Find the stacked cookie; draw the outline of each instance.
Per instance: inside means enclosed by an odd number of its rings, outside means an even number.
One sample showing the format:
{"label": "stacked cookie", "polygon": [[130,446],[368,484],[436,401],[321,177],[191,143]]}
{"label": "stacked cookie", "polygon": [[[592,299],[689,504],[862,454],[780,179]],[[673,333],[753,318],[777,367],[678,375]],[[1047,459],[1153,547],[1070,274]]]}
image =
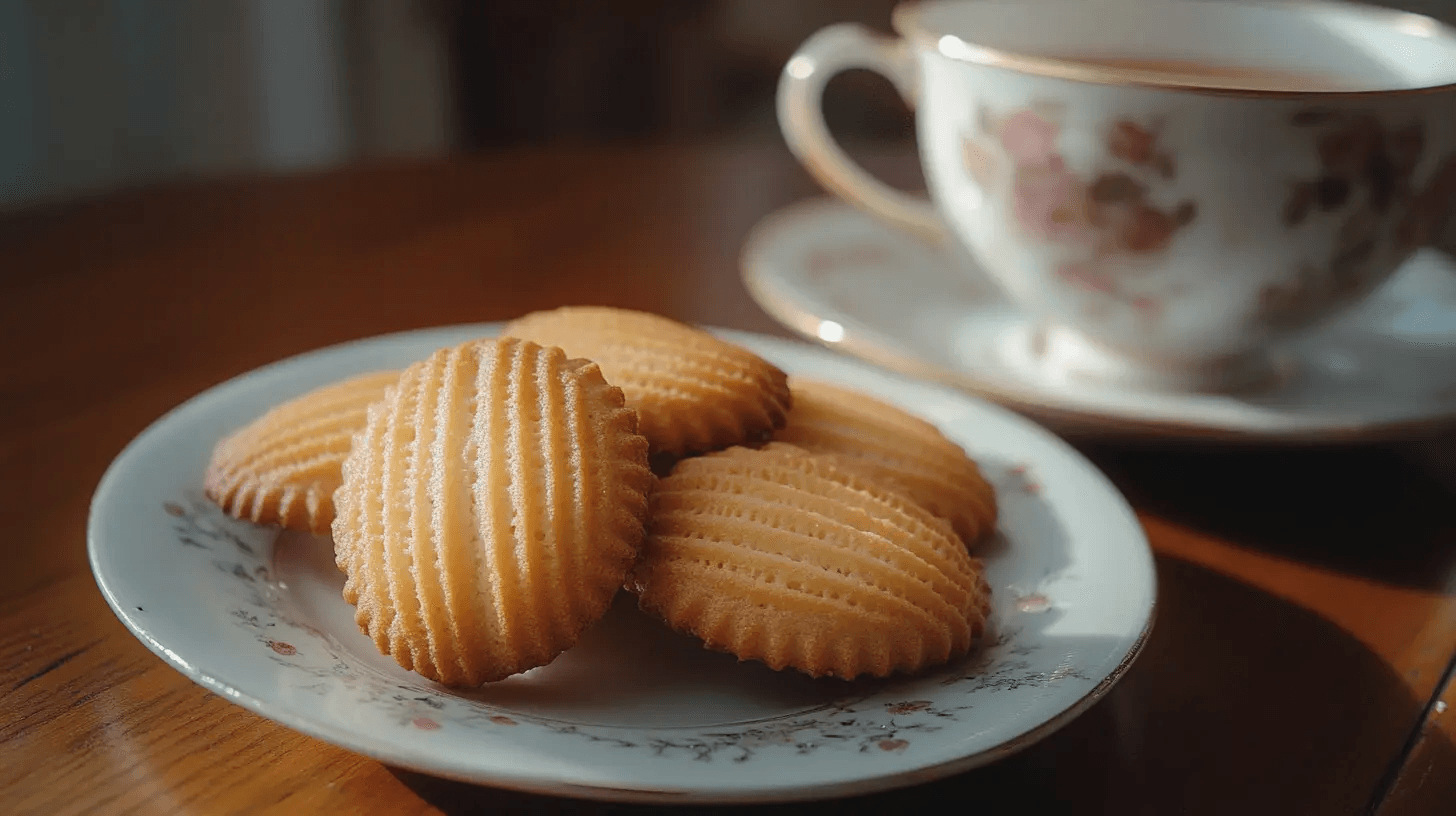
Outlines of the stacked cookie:
{"label": "stacked cookie", "polygon": [[475,686],[546,664],[575,643],[623,586],[637,595],[642,609],[713,648],[778,668],[843,678],[917,671],[966,653],[985,625],[990,594],[979,563],[968,551],[996,525],[996,497],[972,460],[933,426],[892,406],[830,384],[795,380],[746,349],[659,316],[600,307],[576,307],[528,315],[508,325],[500,338],[442,349],[400,373],[379,373],[323,388],[271,411],[218,444],[204,482],[208,495],[235,517],[309,531],[329,530],[360,629],[401,665],[449,686]]}

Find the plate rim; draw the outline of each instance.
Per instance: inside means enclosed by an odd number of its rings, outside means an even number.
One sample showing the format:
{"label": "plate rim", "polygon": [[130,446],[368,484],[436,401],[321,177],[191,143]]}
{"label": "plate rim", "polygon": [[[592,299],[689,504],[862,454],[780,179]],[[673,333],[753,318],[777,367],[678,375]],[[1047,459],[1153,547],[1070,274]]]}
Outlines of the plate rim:
{"label": "plate rim", "polygon": [[[225,679],[189,662],[152,636],[144,623],[135,618],[116,595],[103,566],[103,511],[133,462],[178,415],[246,381],[356,346],[386,345],[400,340],[477,331],[484,337],[499,332],[503,321],[423,327],[356,338],[309,350],[261,365],[205,388],[160,415],[134,436],[111,461],[91,497],[86,528],[88,566],[103,598],[127,631],[165,664],[203,688],[267,720],[338,747],[399,768],[463,782],[537,794],[602,801],[644,803],[746,804],[827,799],[877,792],[931,781],[998,761],[1044,739],[1081,715],[1110,691],[1139,658],[1154,627],[1158,609],[1158,583],[1154,557],[1145,529],[1127,500],[1105,474],[1065,440],[1004,407],[951,388],[954,398],[974,403],[1038,435],[1058,453],[1100,481],[1138,536],[1135,551],[1145,562],[1149,599],[1141,629],[1115,667],[1079,698],[1028,731],[983,750],[917,767],[811,784],[762,784],[751,787],[698,785],[689,789],[626,785],[581,784],[546,774],[535,776],[496,771],[485,777],[464,767],[439,764],[437,756],[420,759],[417,751],[390,750],[388,741],[352,739],[357,732],[324,721],[300,717],[288,706],[268,702],[233,686]],[[799,340],[711,326],[700,327],[726,339],[749,338],[823,354],[825,350]],[[946,391],[944,384],[931,382],[921,384]],[[890,371],[890,377],[905,379],[905,373]],[[845,358],[850,364],[865,365],[863,361]]]}
{"label": "plate rim", "polygon": [[[973,371],[948,368],[894,349],[893,337],[844,314],[817,314],[774,273],[770,272],[764,248],[798,220],[844,213],[874,216],[834,196],[813,196],[783,206],[757,221],[745,239],[739,260],[741,278],[755,304],[800,338],[904,375],[948,386],[1044,422],[1060,432],[1080,437],[1090,435],[1117,440],[1202,441],[1317,446],[1403,440],[1450,428],[1456,423],[1456,409],[1442,416],[1357,423],[1331,422],[1318,427],[1256,429],[1190,420],[1144,419],[1049,401],[1028,390],[1023,391],[975,376]],[[843,338],[831,342],[819,336],[817,328],[828,319],[844,328]],[[932,251],[941,251],[935,243],[906,234]],[[852,332],[845,321],[861,326]]]}

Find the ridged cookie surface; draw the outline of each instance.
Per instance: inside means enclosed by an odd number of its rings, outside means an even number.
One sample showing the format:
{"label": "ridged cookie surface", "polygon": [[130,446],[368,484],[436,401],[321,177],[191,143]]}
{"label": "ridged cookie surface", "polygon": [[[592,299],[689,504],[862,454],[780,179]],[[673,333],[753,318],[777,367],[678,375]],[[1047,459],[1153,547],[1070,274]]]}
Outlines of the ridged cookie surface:
{"label": "ridged cookie surface", "polygon": [[761,440],[782,424],[790,403],[787,375],[752,352],[686,325],[657,315],[613,308],[583,306],[529,314],[509,324],[502,333],[565,349],[568,354],[596,360],[608,381],[622,388],[629,406],[639,413],[639,429],[648,439],[654,452],[675,456]]}
{"label": "ridged cookie surface", "polygon": [[388,400],[371,408],[367,424],[345,465],[334,529],[337,565],[346,573],[344,597],[356,606],[356,622],[381,650],[407,668],[450,686],[474,686],[546,664],[577,641],[584,630],[603,615],[638,554],[653,477],[647,467],[647,446],[619,390],[607,383],[596,365],[529,342],[508,338],[446,348],[406,370]]}
{"label": "ridged cookie surface", "polygon": [[327,532],[334,517],[333,494],[341,482],[341,466],[350,450],[352,435],[365,426],[367,405],[384,397],[386,390],[398,380],[399,371],[369,373],[315,390],[277,407],[221,441],[215,449],[204,478],[204,493],[232,516],[262,524],[278,524],[290,529],[318,533]]}
{"label": "ridged cookie surface", "polygon": [[892,405],[856,391],[818,381],[795,378],[790,382],[794,401],[785,426],[775,433],[775,439],[818,453],[830,453],[855,460],[875,476],[903,487],[911,497],[935,515],[947,519],[968,547],[994,530],[998,512],[994,490],[962,448],[943,435],[937,427]]}
{"label": "ridged cookie surface", "polygon": [[736,448],[680,462],[654,493],[650,532],[632,580],[642,608],[716,649],[778,669],[790,667],[814,676],[853,677],[915,671],[965,653],[984,626],[990,595],[979,566],[946,524],[896,492],[883,490],[852,467],[777,442],[758,450]]}

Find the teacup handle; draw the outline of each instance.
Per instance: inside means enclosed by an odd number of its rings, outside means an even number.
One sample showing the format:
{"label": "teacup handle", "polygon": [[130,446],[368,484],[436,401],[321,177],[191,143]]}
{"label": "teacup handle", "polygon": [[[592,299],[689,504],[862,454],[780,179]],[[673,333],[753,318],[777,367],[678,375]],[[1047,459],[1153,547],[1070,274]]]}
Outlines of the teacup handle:
{"label": "teacup handle", "polygon": [[947,238],[946,226],[930,202],[887,186],[859,166],[839,147],[828,130],[822,114],[822,94],[827,83],[836,73],[855,68],[869,69],[888,78],[911,105],[918,92],[913,54],[902,40],[879,37],[860,25],[844,23],[823,28],[805,41],[786,64],[777,89],[777,118],[788,146],[808,171],[830,191],[895,225],[936,241]]}

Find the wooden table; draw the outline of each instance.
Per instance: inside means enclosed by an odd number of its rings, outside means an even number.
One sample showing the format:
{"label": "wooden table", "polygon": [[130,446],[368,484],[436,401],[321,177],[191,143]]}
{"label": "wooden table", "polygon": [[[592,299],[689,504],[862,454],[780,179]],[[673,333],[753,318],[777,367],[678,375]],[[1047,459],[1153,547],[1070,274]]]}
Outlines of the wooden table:
{"label": "wooden table", "polygon": [[[558,304],[595,302],[656,311],[685,320],[783,334],[750,300],[739,282],[736,254],[749,227],[772,209],[816,191],[781,147],[548,151],[424,164],[375,166],[316,176],[217,182],[130,193],[0,219],[0,473],[5,567],[0,574],[0,810],[9,813],[457,813],[478,810],[632,811],[442,781],[390,768],[275,725],[192,684],[133,640],[106,607],[85,564],[84,533],[89,498],[106,465],[130,438],[168,408],[228,377],[291,354],[338,341],[428,325],[502,319]],[[1038,813],[1065,806],[1099,812],[1456,813],[1456,730],[1449,670],[1456,652],[1456,481],[1450,443],[1425,442],[1304,449],[1080,443],[1134,503],[1157,552],[1161,614],[1150,643],[1131,673],[1101,702],[1067,728],[1011,759],[937,783],[819,806],[824,812],[916,811],[951,799],[957,808]]]}

